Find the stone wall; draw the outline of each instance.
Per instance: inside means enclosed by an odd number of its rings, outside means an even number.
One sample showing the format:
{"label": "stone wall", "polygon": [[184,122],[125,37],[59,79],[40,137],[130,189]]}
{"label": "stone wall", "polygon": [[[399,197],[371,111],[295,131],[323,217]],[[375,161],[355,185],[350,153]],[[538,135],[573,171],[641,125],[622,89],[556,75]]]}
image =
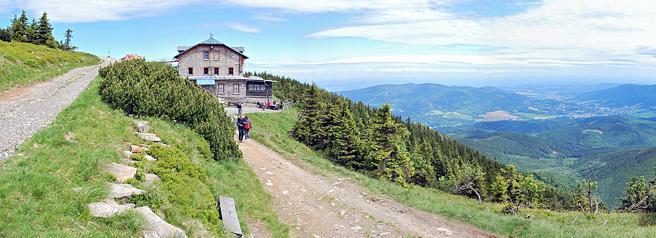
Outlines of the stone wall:
{"label": "stone wall", "polygon": [[[205,67],[209,67],[209,71],[207,75],[215,75],[213,68],[218,67],[220,76],[228,76],[229,68],[233,68],[233,75],[237,75],[239,76],[243,75],[243,65],[240,64],[242,56],[229,49],[224,46],[211,46],[214,48],[210,50],[210,46],[202,45],[201,46],[197,46],[187,51],[178,58],[178,68],[180,76],[184,77],[193,76],[203,76]],[[209,60],[204,59],[204,51],[210,51]],[[188,74],[188,67],[193,67],[193,75]]]}

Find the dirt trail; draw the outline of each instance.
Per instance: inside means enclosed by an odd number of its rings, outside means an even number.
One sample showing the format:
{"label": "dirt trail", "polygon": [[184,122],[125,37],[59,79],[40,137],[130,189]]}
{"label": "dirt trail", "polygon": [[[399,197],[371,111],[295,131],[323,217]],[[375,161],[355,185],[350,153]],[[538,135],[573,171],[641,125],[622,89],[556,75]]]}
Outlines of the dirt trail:
{"label": "dirt trail", "polygon": [[279,217],[286,223],[291,225],[292,237],[403,237],[407,236],[426,237],[491,237],[491,235],[472,226],[449,221],[437,215],[411,208],[387,198],[369,195],[366,189],[346,179],[329,174],[321,175],[309,171],[298,166],[293,163],[306,163],[301,161],[291,162],[276,152],[252,140],[247,140],[239,146],[248,164],[256,173],[268,193],[272,195],[275,201],[275,208]]}
{"label": "dirt trail", "polygon": [[[16,147],[40,129],[48,125],[56,116],[62,110],[72,102],[87,86],[98,74],[98,69],[100,65],[96,65],[73,69],[61,76],[48,81],[35,84],[28,86],[18,87],[8,91],[0,92],[0,134],[2,137],[0,140],[0,161],[12,155]],[[105,60],[103,64],[107,64],[110,60]]]}

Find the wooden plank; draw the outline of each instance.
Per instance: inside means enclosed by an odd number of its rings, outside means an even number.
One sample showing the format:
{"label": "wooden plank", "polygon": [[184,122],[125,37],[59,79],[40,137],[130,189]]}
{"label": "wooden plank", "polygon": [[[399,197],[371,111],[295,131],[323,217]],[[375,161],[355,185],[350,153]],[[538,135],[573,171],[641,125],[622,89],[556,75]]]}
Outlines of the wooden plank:
{"label": "wooden plank", "polygon": [[223,220],[224,227],[229,231],[239,236],[239,237],[243,236],[243,232],[242,232],[236,211],[235,203],[233,198],[228,197],[220,196],[218,201],[219,205],[219,211],[221,215],[221,219]]}

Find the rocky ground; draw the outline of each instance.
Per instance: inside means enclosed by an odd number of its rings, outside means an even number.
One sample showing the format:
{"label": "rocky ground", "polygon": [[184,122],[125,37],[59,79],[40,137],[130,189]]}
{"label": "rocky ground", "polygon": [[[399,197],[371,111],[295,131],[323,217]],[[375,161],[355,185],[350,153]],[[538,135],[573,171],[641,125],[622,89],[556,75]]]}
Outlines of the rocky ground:
{"label": "rocky ground", "polygon": [[74,69],[63,75],[46,82],[36,84],[29,86],[15,88],[4,92],[0,92],[0,134],[2,138],[0,141],[0,160],[7,158],[14,153],[15,148],[25,140],[30,137],[40,129],[52,122],[59,112],[69,105],[88,85],[98,74],[98,68],[102,65],[110,63],[106,60],[100,65],[84,67]]}
{"label": "rocky ground", "polygon": [[273,196],[278,214],[284,222],[291,224],[292,237],[404,237],[408,236],[425,237],[490,237],[491,235],[472,226],[460,224],[430,213],[411,208],[387,198],[370,194],[366,189],[347,179],[311,169],[310,165],[297,166],[305,162],[299,161],[291,162],[272,150],[252,140],[246,140],[240,147],[246,161],[256,173],[267,192]]}

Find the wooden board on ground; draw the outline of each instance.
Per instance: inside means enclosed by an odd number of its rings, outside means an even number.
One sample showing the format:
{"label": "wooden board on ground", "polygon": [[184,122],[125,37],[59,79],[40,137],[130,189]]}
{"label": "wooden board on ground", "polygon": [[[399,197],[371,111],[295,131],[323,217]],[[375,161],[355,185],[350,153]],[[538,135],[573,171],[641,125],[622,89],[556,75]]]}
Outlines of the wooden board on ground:
{"label": "wooden board on ground", "polygon": [[243,236],[243,235],[237,215],[236,210],[235,203],[233,198],[220,196],[218,201],[219,205],[219,211],[221,215],[221,219],[223,220],[224,227],[229,231],[239,236],[239,237]]}

